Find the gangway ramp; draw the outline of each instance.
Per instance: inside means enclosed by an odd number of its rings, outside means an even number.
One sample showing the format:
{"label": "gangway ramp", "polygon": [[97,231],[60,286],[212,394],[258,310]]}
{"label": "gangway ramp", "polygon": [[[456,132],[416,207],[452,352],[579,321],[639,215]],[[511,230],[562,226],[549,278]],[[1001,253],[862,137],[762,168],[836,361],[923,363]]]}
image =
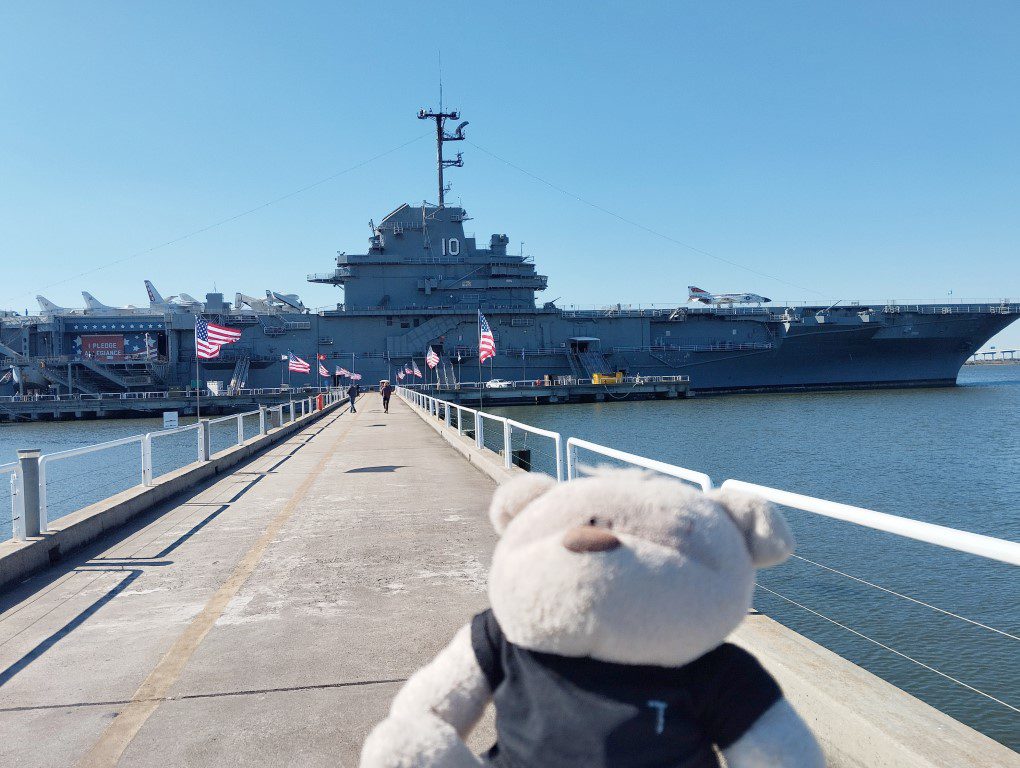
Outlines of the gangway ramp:
{"label": "gangway ramp", "polygon": [[[388,415],[375,394],[361,398],[357,414],[330,415],[235,471],[194,491],[189,497],[157,509],[116,535],[31,579],[3,596],[0,610],[0,764],[22,766],[282,765],[353,766],[367,731],[383,717],[400,682],[443,647],[457,628],[487,604],[483,581],[494,538],[484,513],[494,486],[395,397]],[[476,748],[486,748],[492,729],[476,735]]]}

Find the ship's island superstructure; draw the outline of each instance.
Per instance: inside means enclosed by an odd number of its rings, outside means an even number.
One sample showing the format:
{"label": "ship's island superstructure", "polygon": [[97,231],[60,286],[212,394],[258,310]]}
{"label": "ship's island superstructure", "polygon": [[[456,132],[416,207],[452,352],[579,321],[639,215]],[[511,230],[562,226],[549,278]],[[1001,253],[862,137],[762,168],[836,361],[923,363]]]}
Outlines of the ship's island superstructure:
{"label": "ship's island superstructure", "polygon": [[[529,256],[511,253],[507,234],[493,234],[482,245],[465,233],[466,210],[445,204],[444,169],[463,162],[444,158],[443,144],[464,139],[464,122],[450,133],[445,125],[460,114],[421,110],[418,118],[436,121],[438,204],[402,205],[372,226],[367,251],[360,254],[339,253],[333,271],[308,275],[308,281],[342,288],[344,300],[333,309],[311,313],[296,296],[267,290],[265,298],[238,294],[232,303],[216,292],[198,301],[185,294],[165,301],[148,282],[150,307],[107,307],[87,294],[85,310],[62,309],[40,297],[41,314],[0,313],[0,395],[19,391],[88,393],[178,389],[194,384],[194,315],[243,329],[242,341],[223,348],[219,360],[202,362],[202,380],[251,388],[321,384],[314,364],[308,376],[287,374],[284,357],[291,353],[313,362],[318,356],[331,374],[340,366],[363,374],[365,382],[389,378],[413,360],[422,371],[430,347],[441,357],[432,379],[444,386],[489,379],[532,380],[564,376],[582,379],[619,370],[640,375],[688,375],[694,392],[723,392],[953,385],[963,363],[989,338],[1020,316],[1020,304],[1007,301],[976,304],[838,304],[833,306],[689,305],[652,309],[621,305],[589,310],[566,310],[552,302],[536,303],[536,294],[548,285]],[[478,311],[487,317],[497,341],[497,356],[480,368],[476,363]]]}

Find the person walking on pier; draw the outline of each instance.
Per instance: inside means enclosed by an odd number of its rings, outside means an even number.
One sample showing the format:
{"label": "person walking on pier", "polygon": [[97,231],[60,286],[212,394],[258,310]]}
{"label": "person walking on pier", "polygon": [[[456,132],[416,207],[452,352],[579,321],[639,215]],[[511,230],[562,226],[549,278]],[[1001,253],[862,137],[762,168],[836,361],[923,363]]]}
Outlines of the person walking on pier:
{"label": "person walking on pier", "polygon": [[384,413],[388,413],[389,401],[394,389],[388,380],[384,380],[381,384],[380,389],[384,411]]}
{"label": "person walking on pier", "polygon": [[355,402],[358,395],[358,387],[356,383],[352,383],[349,387],[347,391],[350,407],[350,413],[356,413]]}

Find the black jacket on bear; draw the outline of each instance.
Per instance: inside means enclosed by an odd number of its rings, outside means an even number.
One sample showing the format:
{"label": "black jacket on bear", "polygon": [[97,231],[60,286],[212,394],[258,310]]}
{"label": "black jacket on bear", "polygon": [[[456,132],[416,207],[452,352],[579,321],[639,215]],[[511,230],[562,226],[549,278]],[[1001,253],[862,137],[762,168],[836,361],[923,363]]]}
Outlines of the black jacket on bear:
{"label": "black jacket on bear", "polygon": [[497,741],[487,755],[490,764],[504,768],[535,768],[546,766],[589,768],[718,768],[719,762],[711,745],[724,749],[739,739],[782,695],[776,682],[749,653],[727,642],[687,665],[676,668],[621,664],[529,651],[507,641],[490,609],[473,618],[471,632],[473,651],[494,695]]}

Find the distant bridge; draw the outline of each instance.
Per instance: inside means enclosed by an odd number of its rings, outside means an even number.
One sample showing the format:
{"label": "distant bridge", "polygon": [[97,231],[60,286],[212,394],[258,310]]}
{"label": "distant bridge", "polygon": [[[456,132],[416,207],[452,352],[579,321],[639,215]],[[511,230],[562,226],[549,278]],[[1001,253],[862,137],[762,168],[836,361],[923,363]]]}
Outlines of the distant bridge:
{"label": "distant bridge", "polygon": [[968,364],[999,363],[1009,363],[1011,362],[1020,363],[1019,350],[1012,349],[1010,350],[995,350],[976,353],[969,358]]}

